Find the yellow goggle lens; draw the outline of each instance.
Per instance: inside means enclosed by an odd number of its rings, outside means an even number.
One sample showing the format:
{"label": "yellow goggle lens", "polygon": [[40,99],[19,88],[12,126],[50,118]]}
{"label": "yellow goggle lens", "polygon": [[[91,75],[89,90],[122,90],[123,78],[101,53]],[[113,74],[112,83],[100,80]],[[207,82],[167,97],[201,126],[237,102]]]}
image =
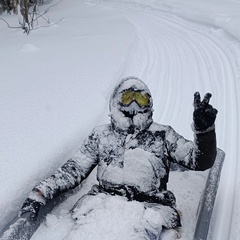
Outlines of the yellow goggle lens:
{"label": "yellow goggle lens", "polygon": [[137,92],[133,91],[125,91],[127,92],[123,92],[121,96],[121,103],[125,105],[129,105],[132,101],[136,101],[139,106],[143,107],[148,105],[149,103],[149,95],[146,93]]}

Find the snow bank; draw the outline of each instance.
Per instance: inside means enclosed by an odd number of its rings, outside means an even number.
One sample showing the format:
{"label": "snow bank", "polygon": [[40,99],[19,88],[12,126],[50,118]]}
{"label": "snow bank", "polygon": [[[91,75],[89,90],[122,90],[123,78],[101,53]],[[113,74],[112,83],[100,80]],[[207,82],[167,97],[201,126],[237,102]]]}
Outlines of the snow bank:
{"label": "snow bank", "polygon": [[215,0],[207,1],[209,0],[204,0],[200,2],[197,0],[181,0],[180,2],[175,0],[171,0],[166,3],[161,2],[166,5],[170,8],[172,8],[172,12],[177,15],[191,21],[197,21],[201,23],[208,24],[224,29],[224,30],[240,40],[240,6],[239,2],[219,0]]}
{"label": "snow bank", "polygon": [[[50,175],[55,169],[63,164],[76,150],[80,145],[82,141],[96,125],[108,121],[108,103],[110,94],[117,81],[135,35],[132,25],[121,17],[105,8],[99,9],[95,7],[79,3],[75,3],[65,11],[64,1],[50,14],[57,19],[64,16],[64,20],[59,24],[49,28],[43,28],[36,31],[27,36],[1,25],[0,37],[1,41],[0,47],[1,57],[1,78],[0,99],[1,119],[0,130],[1,134],[0,145],[1,166],[0,171],[0,229],[5,225],[20,207],[28,193],[37,182]],[[14,22],[15,18],[7,16],[8,20]]]}
{"label": "snow bank", "polygon": [[211,25],[214,27],[221,28],[233,36],[240,40],[240,5],[240,1],[229,0],[201,0],[203,1],[195,0],[167,0],[169,1],[161,0],[153,0],[149,1],[141,0],[132,0],[128,2],[139,4],[148,5],[150,9],[159,9],[172,14],[191,21]]}

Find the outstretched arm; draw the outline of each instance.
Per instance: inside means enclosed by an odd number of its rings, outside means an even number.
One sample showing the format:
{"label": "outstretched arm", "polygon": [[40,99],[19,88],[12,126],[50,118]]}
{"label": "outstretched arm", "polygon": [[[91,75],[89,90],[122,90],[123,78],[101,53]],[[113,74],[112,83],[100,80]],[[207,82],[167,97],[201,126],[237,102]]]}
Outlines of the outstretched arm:
{"label": "outstretched arm", "polygon": [[29,196],[25,201],[20,211],[20,215],[30,211],[33,215],[31,216],[32,220],[36,220],[40,207],[50,200],[64,192],[68,191],[70,189],[74,188],[80,184],[90,173],[97,164],[98,162],[98,140],[97,135],[93,130],[93,133],[86,139],[81,147],[75,154],[72,158],[71,158],[60,168],[52,175],[41,182],[35,186],[33,190],[30,192]]}

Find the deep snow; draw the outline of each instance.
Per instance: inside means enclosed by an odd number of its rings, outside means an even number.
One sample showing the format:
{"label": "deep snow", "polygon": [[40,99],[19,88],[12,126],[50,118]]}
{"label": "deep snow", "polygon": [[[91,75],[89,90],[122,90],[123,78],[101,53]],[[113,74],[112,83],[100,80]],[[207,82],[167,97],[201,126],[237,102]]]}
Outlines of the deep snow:
{"label": "deep snow", "polygon": [[[22,34],[21,30],[7,28],[4,22],[0,21],[1,83],[0,106],[1,110],[0,177],[0,229],[8,222],[20,206],[33,186],[39,181],[48,176],[71,156],[94,126],[108,122],[108,102],[112,89],[121,78],[130,75],[135,75],[146,82],[153,94],[154,106],[154,120],[164,124],[169,124],[186,138],[193,139],[191,129],[193,92],[199,90],[203,95],[207,90],[213,94],[211,102],[219,111],[218,118],[216,123],[218,146],[227,153],[212,222],[210,239],[218,240],[234,240],[238,238],[240,230],[238,225],[240,213],[239,203],[240,197],[239,192],[238,137],[238,104],[240,49],[239,41],[240,37],[239,23],[240,19],[240,1],[185,1],[138,0],[132,1],[90,1],[72,0],[60,2],[48,15],[53,23],[64,17],[62,21],[48,28],[41,28],[31,32],[29,36]],[[186,205],[194,209],[189,213],[195,212],[199,192],[196,188],[201,189],[206,173],[192,173],[186,172],[173,179],[170,187],[176,187],[178,183],[175,179],[181,179],[186,187],[194,190],[186,193],[182,187],[176,194],[178,198],[189,200],[192,204],[184,205],[182,200],[177,206],[187,215]],[[17,24],[17,16],[2,15],[3,18],[13,25]],[[182,221],[194,221],[195,216],[185,216]],[[68,203],[65,209],[69,209],[72,204]],[[192,235],[184,232],[186,237]],[[188,198],[194,198],[191,202]],[[55,217],[51,214],[50,219]]]}

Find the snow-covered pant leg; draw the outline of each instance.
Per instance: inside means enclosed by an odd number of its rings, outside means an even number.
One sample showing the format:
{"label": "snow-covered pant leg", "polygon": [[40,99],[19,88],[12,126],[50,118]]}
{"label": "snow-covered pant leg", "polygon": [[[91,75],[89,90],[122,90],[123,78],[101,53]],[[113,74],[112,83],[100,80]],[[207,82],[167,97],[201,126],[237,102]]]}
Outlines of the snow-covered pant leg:
{"label": "snow-covered pant leg", "polygon": [[180,215],[179,215],[178,211],[174,208],[173,207],[160,205],[160,206],[157,207],[160,211],[164,220],[165,223],[163,225],[164,227],[169,228],[176,228],[181,227]]}
{"label": "snow-covered pant leg", "polygon": [[75,221],[74,227],[73,227],[71,232],[65,240],[77,240],[81,239],[88,240],[107,240],[111,239],[118,240],[154,240],[146,231],[146,221],[143,221],[143,217],[145,210],[144,203],[136,201],[128,201],[127,198],[115,195],[116,196],[104,193],[99,193],[95,195],[88,194],[82,197],[75,206],[75,207],[72,211],[72,216]]}
{"label": "snow-covered pant leg", "polygon": [[181,234],[181,230],[180,228],[176,228],[174,229],[163,229],[163,230],[160,237],[161,240],[176,240],[181,238],[182,237]]}
{"label": "snow-covered pant leg", "polygon": [[147,232],[149,236],[153,235],[157,236],[153,239],[158,239],[162,230],[162,226],[169,229],[173,228],[177,228],[181,226],[180,219],[180,217],[176,209],[172,207],[168,206],[161,205],[159,204],[145,203],[145,209],[146,207],[143,217],[143,221],[145,221],[145,227]]}
{"label": "snow-covered pant leg", "polygon": [[67,240],[74,240],[80,237],[86,240],[107,240],[111,239],[122,240],[122,239],[129,240],[158,240],[162,231],[162,227],[169,228],[175,228],[181,226],[180,221],[180,217],[175,208],[154,203],[150,203],[134,201],[128,201],[127,198],[116,195],[111,195],[107,193],[99,192],[97,188],[93,188],[89,193],[85,195],[77,202],[72,210],[72,216],[75,221],[75,225]]}

